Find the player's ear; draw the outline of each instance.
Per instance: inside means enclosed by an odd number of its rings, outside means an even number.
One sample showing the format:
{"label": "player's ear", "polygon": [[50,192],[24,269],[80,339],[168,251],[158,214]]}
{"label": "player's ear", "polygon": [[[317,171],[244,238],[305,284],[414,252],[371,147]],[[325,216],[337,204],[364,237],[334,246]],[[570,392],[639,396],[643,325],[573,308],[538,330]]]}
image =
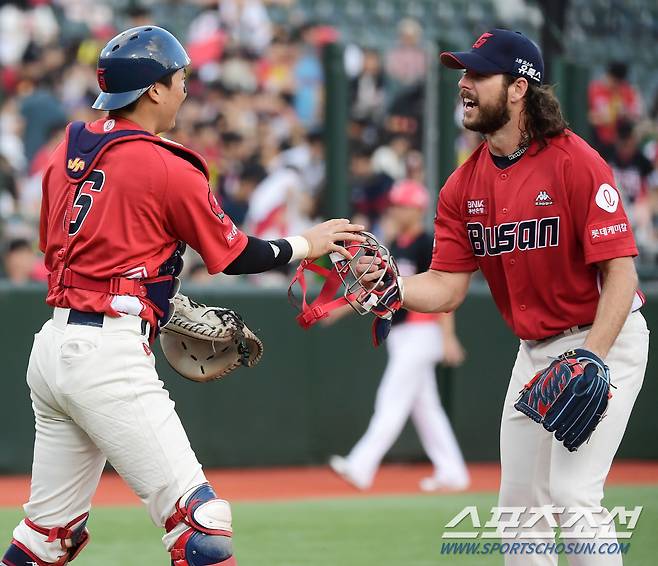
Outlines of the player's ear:
{"label": "player's ear", "polygon": [[528,89],[528,81],[524,78],[520,77],[513,81],[508,88],[508,98],[510,102],[517,102],[521,100],[525,95]]}
{"label": "player's ear", "polygon": [[145,94],[155,103],[159,102],[162,95],[162,89],[165,86],[159,83],[155,83],[147,90]]}

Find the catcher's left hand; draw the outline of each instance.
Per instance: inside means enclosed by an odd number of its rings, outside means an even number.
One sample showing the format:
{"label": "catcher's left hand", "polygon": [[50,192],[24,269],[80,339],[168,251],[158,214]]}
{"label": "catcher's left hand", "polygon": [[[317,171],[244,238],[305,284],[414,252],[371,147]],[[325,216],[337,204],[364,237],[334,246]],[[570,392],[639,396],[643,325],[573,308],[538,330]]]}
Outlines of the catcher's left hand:
{"label": "catcher's left hand", "polygon": [[262,342],[247,326],[237,313],[229,309],[218,307],[210,307],[198,303],[179,293],[173,299],[175,311],[171,319],[161,331],[160,340],[164,354],[172,368],[184,377],[197,382],[205,382],[221,378],[242,365],[251,367],[259,362],[263,351]]}
{"label": "catcher's left hand", "polygon": [[581,444],[587,441],[605,413],[610,395],[610,378],[609,369],[597,355],[585,349],[576,349],[563,353],[546,368],[537,373],[521,392],[514,407],[542,425],[550,432],[554,432],[557,440],[561,441],[569,451],[576,451]]}

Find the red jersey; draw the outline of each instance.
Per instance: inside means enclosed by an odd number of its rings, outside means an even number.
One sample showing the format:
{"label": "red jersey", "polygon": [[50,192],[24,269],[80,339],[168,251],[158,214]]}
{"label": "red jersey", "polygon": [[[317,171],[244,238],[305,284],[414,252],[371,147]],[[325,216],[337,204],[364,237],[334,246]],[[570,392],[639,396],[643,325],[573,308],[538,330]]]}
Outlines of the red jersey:
{"label": "red jersey", "polygon": [[[143,139],[118,140],[101,153],[89,174],[79,183],[72,183],[70,173],[83,166],[68,158],[66,140],[55,149],[44,175],[40,228],[40,248],[45,254],[46,267],[53,275],[61,272],[64,265],[84,277],[101,280],[117,277],[141,279],[157,276],[160,266],[171,256],[181,239],[200,253],[210,273],[219,273],[240,254],[246,245],[247,238],[220,209],[208,185],[205,163],[201,157],[177,144],[150,140],[147,133]],[[116,317],[120,311],[139,315],[153,323],[155,316],[150,306],[135,296],[120,296],[61,285],[58,277],[52,277],[46,301],[50,305],[94,312],[103,312]],[[99,134],[125,130],[140,131],[139,126],[127,120],[105,118],[87,125],[87,130]]]}
{"label": "red jersey", "polygon": [[[435,224],[435,241],[431,269],[453,272],[467,272],[481,269],[502,316],[519,338],[537,340],[555,335],[573,326],[593,323],[600,295],[597,263],[612,258],[637,255],[634,238],[610,169],[595,150],[574,133],[568,131],[563,135],[548,140],[548,146],[539,152],[533,143],[521,159],[503,170],[495,166],[486,141],[449,178],[440,193]],[[634,307],[641,305],[639,293]]]}

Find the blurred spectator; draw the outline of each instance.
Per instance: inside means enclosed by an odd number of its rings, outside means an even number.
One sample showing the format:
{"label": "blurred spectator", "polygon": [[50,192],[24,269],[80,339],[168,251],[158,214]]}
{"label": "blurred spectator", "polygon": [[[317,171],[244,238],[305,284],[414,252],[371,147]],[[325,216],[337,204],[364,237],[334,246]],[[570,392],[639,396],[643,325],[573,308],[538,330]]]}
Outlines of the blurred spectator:
{"label": "blurred spectator", "polygon": [[625,201],[629,219],[633,225],[638,247],[645,250],[651,249],[655,247],[652,219],[650,192],[658,191],[658,186],[651,187],[650,183],[656,182],[653,174],[653,164],[646,157],[641,150],[634,127],[634,123],[625,119],[618,121],[617,130],[617,137],[614,145],[602,154],[613,170],[615,179]]}
{"label": "blurred spectator", "polygon": [[301,175],[307,190],[314,196],[318,194],[323,188],[325,177],[324,144],[324,135],[322,129],[317,128],[310,131],[301,144],[284,151],[277,156],[269,165],[273,168],[286,165],[290,165],[298,169]]}
{"label": "blurred spectator", "polygon": [[385,96],[384,82],[385,82],[380,54],[372,49],[364,49],[363,54],[362,66],[357,76],[352,79],[350,85],[352,116],[372,121],[379,121],[384,110]]}
{"label": "blurred spectator", "polygon": [[270,47],[259,62],[257,71],[259,78],[259,84],[263,87],[266,92],[285,93],[292,93],[294,89],[294,77],[293,73],[294,51],[289,42],[287,36],[283,35],[274,39]]}
{"label": "blurred spectator", "polygon": [[425,181],[424,161],[423,154],[417,150],[412,150],[408,152],[405,161],[406,175],[407,179],[411,180],[424,185]]}
{"label": "blurred spectator", "polygon": [[18,92],[20,103],[20,111],[25,123],[23,138],[26,158],[30,164],[38,151],[47,140],[53,126],[67,122],[68,116],[62,104],[54,94],[52,84],[48,78],[44,77],[38,82],[29,79],[21,82],[18,87]]}
{"label": "blurred spectator", "polygon": [[323,72],[318,53],[319,46],[314,34],[316,28],[312,26],[304,26],[300,31],[301,43],[298,48],[297,60],[294,67],[294,79],[295,83],[294,106],[296,113],[304,127],[309,128],[318,124],[321,117],[321,111]]}
{"label": "blurred spectator", "polygon": [[412,141],[413,147],[421,147],[423,132],[422,128],[425,98],[425,89],[423,84],[419,83],[397,93],[390,105],[384,126],[388,132],[402,134],[408,136]]}
{"label": "blurred spectator", "polygon": [[253,68],[252,63],[244,50],[238,49],[231,49],[225,51],[220,73],[222,84],[227,88],[235,92],[241,92],[252,93],[256,92],[258,85],[258,80]]}
{"label": "blurred spectator", "polygon": [[18,212],[19,208],[19,197],[18,188],[13,170],[7,159],[0,153],[0,210],[3,218],[9,216]]}
{"label": "blurred spectator", "polygon": [[615,178],[627,203],[633,204],[639,199],[645,198],[648,192],[648,179],[653,170],[653,165],[642,152],[634,128],[634,123],[628,120],[620,120],[617,127],[617,137],[614,145],[602,154],[613,170]]}
{"label": "blurred spectator", "polygon": [[219,15],[223,28],[228,31],[233,41],[250,49],[257,53],[262,53],[270,43],[272,35],[271,24],[262,0],[222,0],[219,4]]}
{"label": "blurred spectator", "polygon": [[306,188],[299,170],[290,164],[272,171],[253,191],[245,219],[245,225],[248,232],[263,239],[280,239],[292,233],[303,231],[312,224],[310,216],[314,208],[313,197]]}
{"label": "blurred spectator", "polygon": [[374,173],[384,173],[395,180],[400,180],[406,176],[406,166],[405,159],[411,148],[411,142],[407,136],[395,134],[390,137],[388,144],[382,145],[374,151],[372,158],[372,167]]}
{"label": "blurred spectator", "polygon": [[66,124],[65,122],[61,122],[52,124],[48,132],[46,141],[35,155],[32,161],[28,174],[25,178],[20,196],[20,210],[24,218],[35,225],[38,224],[40,212],[41,194],[41,185],[43,173],[50,159],[52,153],[59,143],[64,139]]}
{"label": "blurred spectator", "polygon": [[594,147],[601,150],[614,144],[617,138],[617,125],[620,120],[625,119],[636,121],[640,118],[642,109],[640,95],[632,85],[627,81],[628,69],[627,64],[619,61],[612,61],[608,66],[605,76],[599,80],[595,80],[590,83],[588,92],[589,108],[589,121],[593,129],[594,138],[593,143]]}
{"label": "blurred spectator", "polygon": [[222,202],[222,207],[237,225],[242,225],[245,221],[251,198],[257,186],[267,177],[267,173],[264,167],[257,163],[248,163],[237,178],[232,193],[224,195]]}
{"label": "blurred spectator", "polygon": [[377,235],[380,231],[380,221],[383,214],[388,207],[388,194],[394,181],[392,177],[383,172],[375,173],[372,164],[372,149],[366,146],[360,146],[351,152],[350,168],[351,178],[351,195],[354,214],[353,221],[365,225],[367,230],[371,231]]}
{"label": "blurred spectator", "polygon": [[20,113],[17,102],[15,98],[9,98],[0,108],[0,155],[4,156],[10,167],[17,172],[22,171],[26,168],[26,163],[23,140],[24,121]]}
{"label": "blurred spectator", "polygon": [[398,25],[398,42],[386,55],[386,72],[391,79],[403,87],[407,87],[423,81],[426,73],[427,61],[427,56],[422,44],[422,28],[416,20],[409,18],[403,18]]}
{"label": "blurred spectator", "polygon": [[4,261],[4,269],[7,279],[16,285],[20,285],[30,281],[45,281],[47,278],[47,272],[43,262],[36,254],[31,244],[25,239],[16,239],[10,241],[6,247],[3,259]]}

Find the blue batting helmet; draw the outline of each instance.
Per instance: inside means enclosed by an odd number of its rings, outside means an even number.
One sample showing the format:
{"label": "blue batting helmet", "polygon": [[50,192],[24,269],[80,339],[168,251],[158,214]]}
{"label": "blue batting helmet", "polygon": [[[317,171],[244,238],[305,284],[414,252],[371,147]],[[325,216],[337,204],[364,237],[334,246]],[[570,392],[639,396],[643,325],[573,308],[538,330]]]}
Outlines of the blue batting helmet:
{"label": "blue batting helmet", "polygon": [[96,110],[114,110],[124,107],[136,100],[151,86],[165,76],[190,64],[190,60],[184,48],[174,36],[164,29],[154,26],[141,26],[126,30],[109,41],[100,54],[97,67],[97,75],[98,83],[102,91],[92,106]]}

